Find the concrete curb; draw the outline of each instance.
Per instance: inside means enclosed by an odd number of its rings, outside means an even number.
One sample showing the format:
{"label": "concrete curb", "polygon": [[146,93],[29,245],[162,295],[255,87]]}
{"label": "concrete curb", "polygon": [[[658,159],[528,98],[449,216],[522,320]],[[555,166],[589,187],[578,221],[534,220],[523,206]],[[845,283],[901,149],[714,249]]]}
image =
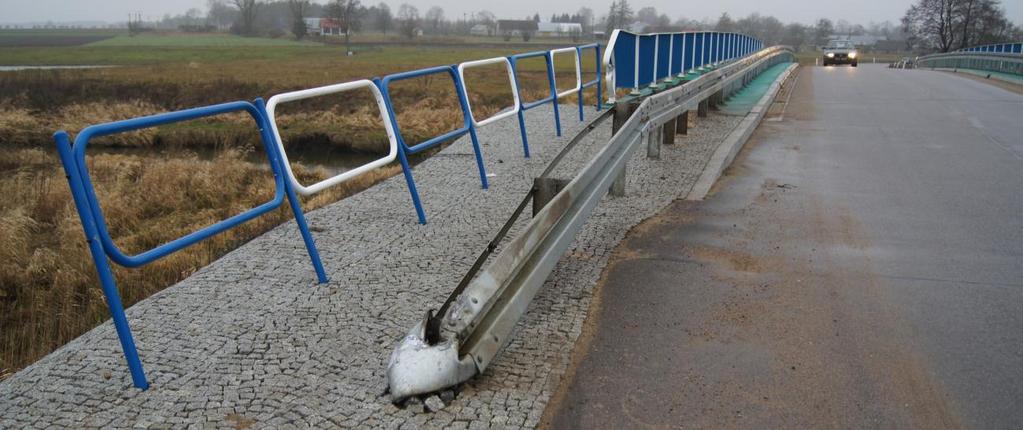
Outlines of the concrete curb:
{"label": "concrete curb", "polygon": [[798,66],[796,62],[783,71],[760,100],[730,134],[726,138],[711,157],[697,182],[687,196],[685,200],[696,201],[702,201],[724,171],[732,162],[739,151],[748,140],[767,112],[771,104],[781,88],[782,84]]}
{"label": "concrete curb", "polygon": [[956,74],[963,73],[991,80],[995,80],[1019,86],[1023,86],[1023,80],[1019,79],[1014,79],[1008,78],[981,70],[948,68],[922,68],[922,70],[927,70],[945,72]]}

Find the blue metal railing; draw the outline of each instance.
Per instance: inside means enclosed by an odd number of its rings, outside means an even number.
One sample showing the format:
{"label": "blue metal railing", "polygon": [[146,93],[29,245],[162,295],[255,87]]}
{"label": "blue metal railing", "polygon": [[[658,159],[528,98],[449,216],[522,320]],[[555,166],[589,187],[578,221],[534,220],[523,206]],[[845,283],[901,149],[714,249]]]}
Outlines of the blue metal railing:
{"label": "blue metal railing", "polygon": [[[434,147],[444,142],[453,140],[466,134],[470,134],[482,188],[487,190],[488,184],[485,168],[475,126],[471,118],[465,93],[455,66],[440,66],[413,71],[398,73],[386,76],[377,82],[387,106],[388,116],[397,137],[400,149],[398,155],[418,219],[421,224],[425,224],[427,220],[408,160],[408,156]],[[390,93],[390,83],[405,80],[436,74],[447,74],[451,77],[458,99],[463,118],[463,123],[462,127],[448,132],[411,146],[405,140],[400,125],[397,121]]]}
{"label": "blue metal railing", "polygon": [[[524,119],[524,113],[526,111],[545,104],[550,103],[554,105],[553,113],[556,135],[561,136],[560,116],[559,109],[557,109],[557,90],[555,84],[555,76],[553,64],[553,58],[549,51],[539,51],[512,55],[508,57],[511,63],[516,83],[519,93],[520,106],[519,107],[518,118],[522,140],[526,157],[529,157],[528,139]],[[549,95],[541,99],[530,102],[525,102],[521,93],[522,89],[519,78],[518,69],[518,65],[519,61],[531,58],[540,58],[544,58],[549,87]]]}
{"label": "blue metal railing", "polygon": [[[258,99],[254,103],[246,102],[227,103],[90,126],[78,134],[72,147],[69,135],[64,131],[58,131],[54,136],[62,165],[67,175],[72,194],[101,283],[112,318],[135,386],[145,390],[148,385],[108,260],[126,267],[140,267],[260,216],[280,207],[286,197],[289,201],[319,281],[326,282],[327,278],[295,192],[285,178],[283,165],[268,124],[262,100]],[[85,152],[89,142],[93,138],[244,110],[254,119],[260,131],[260,136],[275,182],[275,194],[271,200],[256,207],[136,255],[126,255],[113,243],[85,161]]]}
{"label": "blue metal railing", "polygon": [[681,77],[688,73],[716,67],[722,63],[744,57],[763,48],[763,43],[754,38],[742,34],[717,32],[694,32],[638,34],[616,29],[612,35],[604,55],[604,65],[607,94],[610,102],[614,102],[615,98],[614,90],[618,88],[629,88],[636,90],[676,77]]}
{"label": "blue metal railing", "polygon": [[[580,88],[578,92],[579,121],[584,121],[584,90],[590,87],[595,87],[595,96],[596,100],[595,107],[597,111],[601,110],[602,91],[601,84],[601,66],[600,43],[592,43],[594,44],[582,45],[576,47],[581,62],[584,50],[593,49],[595,54],[595,78],[591,81],[584,81],[580,83]],[[582,70],[580,70],[580,80],[582,75]]]}
{"label": "blue metal railing", "polygon": [[955,52],[973,52],[996,53],[1019,54],[1023,53],[1023,43],[1018,42],[1016,43],[1006,43],[982,45],[960,49]]}

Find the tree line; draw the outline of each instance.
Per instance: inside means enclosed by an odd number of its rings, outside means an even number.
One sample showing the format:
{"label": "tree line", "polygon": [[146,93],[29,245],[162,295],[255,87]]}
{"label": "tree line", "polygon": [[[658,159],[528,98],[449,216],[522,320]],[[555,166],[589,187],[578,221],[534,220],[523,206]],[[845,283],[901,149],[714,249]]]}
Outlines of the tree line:
{"label": "tree line", "polygon": [[[822,18],[811,24],[794,22],[786,23],[773,16],[754,13],[737,19],[725,13],[714,19],[695,20],[684,16],[673,19],[652,6],[633,10],[628,0],[613,0],[606,13],[598,16],[591,8],[584,7],[572,12],[553,13],[550,21],[580,23],[585,34],[622,28],[645,32],[710,30],[739,32],[759,38],[767,44],[783,44],[799,48],[822,46],[833,36],[873,36],[879,39],[902,42],[902,49],[913,51],[945,51],[981,44],[1017,41],[1023,38],[1020,29],[1007,18],[999,0],[919,0],[909,8],[900,23],[883,22],[864,25]],[[412,38],[419,34],[468,34],[478,24],[493,30],[498,16],[486,10],[452,18],[440,7],[434,6],[421,13],[418,7],[402,3],[395,12],[384,2],[366,6],[358,0],[329,0],[322,2],[307,0],[208,0],[205,17],[198,9],[191,9],[181,16],[166,16],[158,25],[165,28],[228,30],[239,35],[290,36],[301,39],[311,32],[303,18],[330,18],[344,37],[359,31],[392,32]],[[537,13],[523,19],[539,21],[541,14]]]}
{"label": "tree line", "polygon": [[910,46],[922,51],[935,51],[944,52],[979,45],[1020,41],[1023,37],[1023,31],[1007,18],[999,0],[919,0],[906,11],[901,23],[909,37]]}

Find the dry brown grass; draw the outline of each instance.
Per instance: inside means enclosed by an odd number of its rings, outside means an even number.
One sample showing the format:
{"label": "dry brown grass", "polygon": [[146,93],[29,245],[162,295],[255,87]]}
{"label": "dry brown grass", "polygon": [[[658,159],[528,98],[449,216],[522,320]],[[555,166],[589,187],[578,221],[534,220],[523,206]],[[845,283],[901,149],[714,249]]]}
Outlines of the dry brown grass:
{"label": "dry brown grass", "polygon": [[[0,248],[0,355],[0,375],[21,368],[106,320],[109,316],[66,181],[54,155],[39,149],[31,148],[0,152],[1,185],[8,196],[0,201],[0,237],[5,238],[5,246]],[[208,161],[191,154],[171,159],[147,156],[102,154],[90,157],[89,165],[114,241],[127,253],[143,251],[267,201],[273,196],[273,183],[262,166],[246,162],[240,150],[227,150]],[[180,280],[234,248],[293,216],[285,207],[140,269],[114,268],[124,302],[128,306]],[[352,194],[400,171],[391,166],[304,200],[304,208],[308,211]],[[327,177],[326,172],[297,168],[296,173],[305,184]]]}

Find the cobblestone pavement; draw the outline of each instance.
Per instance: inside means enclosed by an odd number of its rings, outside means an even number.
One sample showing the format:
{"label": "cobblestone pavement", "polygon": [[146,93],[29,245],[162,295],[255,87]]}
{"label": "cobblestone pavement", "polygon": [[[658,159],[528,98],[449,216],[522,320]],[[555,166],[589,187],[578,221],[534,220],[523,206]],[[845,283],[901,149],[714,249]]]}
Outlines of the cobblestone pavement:
{"label": "cobblestone pavement", "polygon": [[[470,380],[442,410],[427,413],[420,402],[398,409],[385,395],[385,366],[394,345],[430,308],[439,306],[530,186],[532,179],[584,124],[575,120],[575,107],[563,106],[564,137],[554,138],[550,109],[539,108],[527,114],[533,158],[524,160],[515,119],[497,122],[479,131],[489,172],[493,174],[489,191],[480,189],[470,144],[461,140],[413,169],[430,222],[418,226],[401,174],[367,191],[307,214],[331,282],[319,286],[294,223],[287,223],[250,242],[179,283],[130,308],[127,312],[152,387],[144,392],[132,388],[113,327],[108,321],[0,384],[0,428],[63,427],[241,428],[256,427],[463,428],[512,428],[536,426],[569,361],[570,354],[588,310],[592,290],[612,250],[630,228],[688,192],[718,143],[741,118],[714,114],[700,121],[675,146],[662,148],[660,160],[647,160],[643,149],[629,162],[627,197],[604,199],[520,322],[513,340],[484,374]],[[575,149],[555,176],[571,177],[610,138],[609,120]]]}

